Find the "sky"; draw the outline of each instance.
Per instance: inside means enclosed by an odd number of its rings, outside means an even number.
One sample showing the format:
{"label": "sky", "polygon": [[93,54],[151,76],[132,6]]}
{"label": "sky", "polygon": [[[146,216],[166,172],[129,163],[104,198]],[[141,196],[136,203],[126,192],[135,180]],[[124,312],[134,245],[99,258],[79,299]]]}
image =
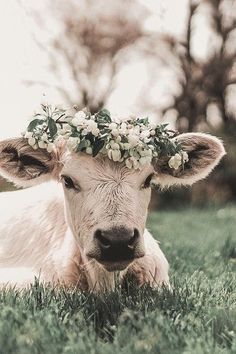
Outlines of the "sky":
{"label": "sky", "polygon": [[[38,108],[41,102],[57,103],[63,103],[62,99],[54,89],[50,88],[46,89],[38,85],[25,85],[29,81],[43,81],[53,86],[53,78],[48,68],[46,56],[35,43],[34,37],[46,42],[56,34],[59,29],[53,19],[49,19],[51,25],[50,30],[46,34],[38,28],[26,10],[28,5],[32,5],[29,0],[18,1],[14,0],[0,1],[0,41],[1,45],[0,66],[0,75],[1,83],[0,87],[1,119],[0,139],[17,136],[26,128],[27,121]],[[152,13],[145,27],[150,30],[154,29],[159,32],[180,36],[184,30],[188,0],[175,1],[171,0],[140,0]],[[126,115],[133,112],[134,108],[132,104],[140,94],[140,78],[137,74],[141,75],[142,80],[147,80],[145,63],[138,61],[125,66],[118,79],[119,86],[114,92],[109,101],[108,108],[112,108],[115,114]],[[196,39],[193,49],[198,58],[204,58],[211,37],[207,27],[206,20],[200,16],[198,29],[195,34]],[[168,97],[168,93],[171,88],[171,77],[167,81],[164,73],[160,73],[160,78],[155,91],[155,99],[162,104]],[[46,14],[44,6],[46,2],[33,2],[35,7]]]}

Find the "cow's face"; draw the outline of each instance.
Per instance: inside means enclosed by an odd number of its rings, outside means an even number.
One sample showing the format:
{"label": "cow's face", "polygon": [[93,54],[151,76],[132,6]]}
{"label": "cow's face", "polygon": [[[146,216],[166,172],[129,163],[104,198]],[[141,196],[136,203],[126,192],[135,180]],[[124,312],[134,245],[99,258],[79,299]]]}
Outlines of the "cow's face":
{"label": "cow's face", "polygon": [[30,186],[53,179],[63,184],[65,199],[67,222],[81,250],[83,256],[88,259],[95,259],[109,271],[124,269],[132,260],[145,254],[144,241],[143,236],[151,190],[150,186],[151,182],[158,184],[163,187],[180,184],[189,185],[200,179],[205,178],[218,163],[225,152],[224,148],[220,140],[209,135],[197,133],[181,134],[177,139],[188,154],[190,160],[185,164],[184,169],[174,170],[168,166],[168,160],[158,159],[153,160],[152,164],[147,165],[140,170],[130,170],[118,162],[114,163],[107,158],[99,156],[95,158],[83,153],[77,154],[68,153],[63,149],[50,153],[43,149],[33,150],[26,139],[11,139],[0,143],[0,171],[3,176],[21,186]]}
{"label": "cow's face", "polygon": [[113,162],[106,157],[98,157],[94,158],[86,154],[69,154],[66,159],[64,166],[61,172],[61,181],[64,187],[67,221],[83,253],[88,259],[94,258],[105,266],[109,270],[116,270],[125,268],[134,258],[142,257],[145,253],[143,236],[147,214],[147,210],[151,193],[151,185],[154,175],[154,169],[152,165],[148,165],[140,170],[130,170],[122,164]]}

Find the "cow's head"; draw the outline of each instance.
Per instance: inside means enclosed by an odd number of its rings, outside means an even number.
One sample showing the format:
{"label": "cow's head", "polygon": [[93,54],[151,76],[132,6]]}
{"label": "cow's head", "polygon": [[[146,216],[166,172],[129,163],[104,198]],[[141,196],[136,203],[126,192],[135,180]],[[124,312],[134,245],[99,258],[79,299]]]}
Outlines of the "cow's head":
{"label": "cow's head", "polygon": [[114,162],[101,155],[94,158],[85,153],[69,153],[62,148],[55,152],[49,153],[43,149],[34,150],[24,138],[7,140],[0,143],[0,170],[1,174],[18,185],[25,187],[34,185],[54,178],[63,186],[65,201],[66,219],[85,259],[95,259],[109,271],[125,269],[135,258],[144,256],[145,252],[143,236],[151,193],[151,184],[158,184],[163,187],[174,185],[190,185],[198,180],[206,177],[218,163],[225,152],[224,148],[220,140],[210,135],[198,133],[189,133],[178,136],[178,140],[182,145],[183,149],[188,153],[189,160],[185,165],[184,169],[174,170],[168,166],[168,161],[164,159],[153,159],[152,164],[146,165],[140,170],[129,169],[122,163]]}

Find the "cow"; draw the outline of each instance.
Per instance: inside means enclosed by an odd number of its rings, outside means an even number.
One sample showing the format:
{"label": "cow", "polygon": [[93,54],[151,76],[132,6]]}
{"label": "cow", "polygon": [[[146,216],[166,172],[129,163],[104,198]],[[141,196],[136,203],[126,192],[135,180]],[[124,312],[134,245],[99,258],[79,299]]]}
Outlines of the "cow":
{"label": "cow", "polygon": [[165,159],[153,158],[152,163],[144,165],[141,169],[129,169],[122,163],[113,161],[101,154],[94,157],[83,152],[77,153],[68,151],[63,145],[51,152],[44,149],[34,150],[24,137],[5,140],[0,143],[0,174],[22,189],[11,192],[0,193],[0,285],[27,287],[37,277],[44,283],[57,284],[69,287],[76,287],[82,291],[109,291],[114,289],[116,282],[121,283],[131,275],[136,280],[138,285],[148,284],[152,287],[157,287],[163,284],[169,285],[168,262],[157,242],[145,227],[152,185],[159,185],[162,189],[175,185],[191,185],[195,182],[206,177],[219,162],[226,152],[220,139],[205,133],[186,133],[178,136],[178,141],[187,153],[189,158],[183,169],[174,170],[169,167]]}

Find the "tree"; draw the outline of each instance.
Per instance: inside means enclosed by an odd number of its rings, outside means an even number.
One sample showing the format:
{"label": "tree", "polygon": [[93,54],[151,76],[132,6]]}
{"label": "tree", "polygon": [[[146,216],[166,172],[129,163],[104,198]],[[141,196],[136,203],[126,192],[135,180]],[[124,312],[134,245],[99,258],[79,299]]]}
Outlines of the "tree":
{"label": "tree", "polygon": [[[208,120],[207,111],[210,104],[214,104],[218,110],[222,120],[222,124],[226,127],[235,125],[235,117],[227,110],[228,94],[228,89],[230,85],[236,84],[236,75],[234,67],[236,63],[235,31],[236,27],[236,11],[234,17],[230,16],[225,10],[230,4],[224,0],[204,0],[199,3],[190,1],[185,39],[182,41],[172,39],[172,49],[177,55],[182,74],[180,78],[181,91],[174,97],[173,104],[165,109],[163,115],[171,109],[175,109],[177,113],[177,127],[181,130],[190,131],[198,129],[199,125],[203,123],[212,129],[214,128]],[[198,8],[203,5],[208,6],[211,11],[211,26],[218,38],[218,48],[203,62],[194,58],[191,49],[194,29],[193,22],[195,16]],[[231,5],[235,5],[235,1],[230,1]]]}
{"label": "tree", "polygon": [[[143,27],[143,22],[148,13],[146,9],[134,0],[116,1],[111,0],[85,1],[75,1],[71,0],[66,2],[62,1],[57,1],[57,7],[51,8],[54,16],[56,16],[62,29],[57,37],[52,40],[46,47],[39,43],[41,47],[48,52],[50,60],[50,68],[54,73],[58,83],[56,87],[69,105],[76,104],[79,108],[88,107],[92,113],[97,111],[105,105],[109,96],[115,87],[117,74],[120,70],[121,64],[129,59],[130,49],[134,50],[138,48],[139,41],[146,37]],[[43,24],[43,16],[39,21]],[[38,12],[34,18],[39,18]]]}

